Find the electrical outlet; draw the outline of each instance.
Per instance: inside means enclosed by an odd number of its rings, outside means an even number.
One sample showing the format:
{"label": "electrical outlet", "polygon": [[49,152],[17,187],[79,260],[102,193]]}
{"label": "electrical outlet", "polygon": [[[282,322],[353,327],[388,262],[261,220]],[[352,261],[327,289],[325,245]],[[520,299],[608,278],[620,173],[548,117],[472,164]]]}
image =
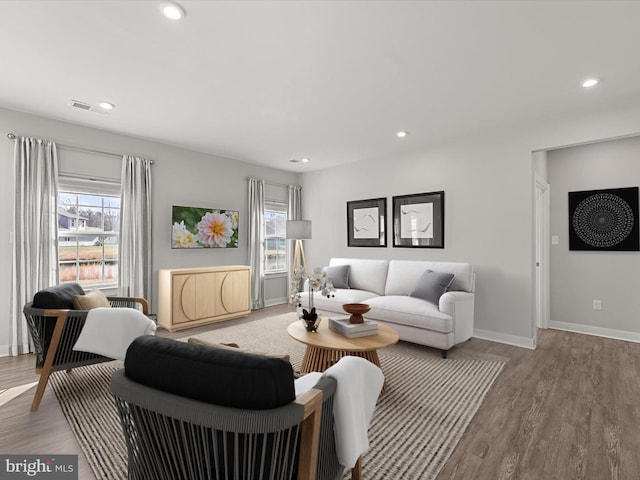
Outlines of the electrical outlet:
{"label": "electrical outlet", "polygon": [[602,310],[602,301],[600,300],[593,300],[593,309],[596,310]]}

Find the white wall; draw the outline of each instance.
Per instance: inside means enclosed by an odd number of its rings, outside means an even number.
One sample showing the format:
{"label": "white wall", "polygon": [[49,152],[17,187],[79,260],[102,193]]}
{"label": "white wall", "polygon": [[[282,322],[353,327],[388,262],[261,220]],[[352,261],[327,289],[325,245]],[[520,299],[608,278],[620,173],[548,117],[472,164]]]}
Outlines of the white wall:
{"label": "white wall", "polygon": [[[368,164],[366,169],[357,162],[342,168],[304,175],[303,184],[305,217],[313,220],[313,239],[308,242],[307,257],[311,266],[325,265],[332,256],[472,262],[476,272],[476,329],[498,332],[512,338],[513,343],[524,344],[533,336],[530,327],[531,289],[529,273],[529,254],[531,247],[530,207],[531,203],[531,168],[530,151],[522,150],[519,158],[501,142],[422,152],[402,158],[384,159]],[[347,247],[346,201],[387,197],[387,229],[392,227],[392,196],[445,190],[445,249],[392,248],[392,232],[388,230],[388,248],[363,248]],[[326,185],[332,185],[326,206],[310,198],[321,199]],[[331,232],[323,241],[316,241],[316,234]]]}
{"label": "white wall", "polygon": [[[551,293],[550,297],[551,317],[551,326],[572,330],[640,341],[640,299],[639,293],[640,252],[569,251],[568,192],[577,191],[640,186],[640,137],[635,137],[557,150],[548,153],[548,168],[551,187],[551,235],[559,236],[559,245],[551,245]],[[593,310],[592,303],[594,299],[602,300],[602,311]]]}
{"label": "white wall", "polygon": [[[5,207],[0,210],[0,258],[0,271],[4,272],[0,280],[0,318],[9,318],[11,281],[11,253],[10,234],[12,222],[13,189],[11,171],[13,159],[13,141],[6,138],[6,133],[50,139],[57,142],[97,150],[137,155],[153,159],[153,246],[153,276],[152,309],[156,303],[158,269],[203,266],[247,264],[247,176],[257,177],[276,184],[299,184],[298,174],[199,153],[176,147],[26,114],[0,108],[0,162],[4,167],[0,182],[0,199]],[[171,250],[170,245],[172,205],[185,205],[238,210],[240,214],[239,249]],[[61,148],[59,152],[60,169],[116,178],[120,177],[120,159],[90,154],[84,155]],[[286,279],[277,278],[266,286],[267,302],[286,300]],[[9,341],[8,321],[0,322],[0,355],[6,354]],[[269,185],[266,192],[269,198],[286,201],[286,187]]]}
{"label": "white wall", "polygon": [[[536,329],[533,323],[534,284],[533,279],[533,186],[534,168],[532,152],[555,146],[568,145],[634,133],[640,129],[640,108],[628,106],[611,111],[601,111],[589,116],[541,121],[537,124],[524,125],[485,132],[473,138],[459,138],[437,148],[423,149],[413,154],[367,162],[360,162],[329,170],[303,174],[303,215],[313,221],[313,238],[305,245],[309,266],[325,265],[332,256],[342,257],[468,261],[474,265],[477,277],[475,327],[475,336],[533,348]],[[445,190],[445,249],[371,248],[347,247],[346,218],[346,201],[387,197],[388,217],[391,217],[392,196],[433,191]],[[387,229],[393,224],[388,218]]]}
{"label": "white wall", "polygon": [[[537,123],[488,131],[475,137],[454,139],[438,148],[416,148],[417,153],[303,174],[303,217],[313,220],[313,239],[304,246],[309,266],[325,265],[332,256],[371,258],[396,258],[470,261],[475,266],[477,275],[476,336],[526,346],[534,346],[533,307],[533,151],[635,134],[640,131],[640,106],[629,103],[616,108],[559,119],[542,119]],[[5,137],[6,132],[43,137],[95,149],[137,154],[154,158],[154,269],[188,266],[246,263],[245,239],[237,251],[173,251],[169,248],[170,206],[183,203],[224,208],[237,208],[245,214],[245,176],[257,176],[276,183],[296,183],[297,175],[210,156],[156,143],[0,109],[0,151],[6,166],[10,164],[12,145]],[[392,195],[426,192],[435,190],[446,191],[445,249],[351,248],[346,247],[346,201],[387,196],[390,213]],[[0,313],[8,318],[11,263],[9,237],[11,219],[12,189],[10,174],[0,178],[0,197],[7,207],[0,212],[0,221],[4,232],[0,238],[5,247],[0,254],[0,267],[5,273],[0,281]],[[0,325],[0,348],[7,343],[7,325]],[[412,138],[419,138],[418,132],[412,132]],[[242,226],[246,232],[246,214]]]}

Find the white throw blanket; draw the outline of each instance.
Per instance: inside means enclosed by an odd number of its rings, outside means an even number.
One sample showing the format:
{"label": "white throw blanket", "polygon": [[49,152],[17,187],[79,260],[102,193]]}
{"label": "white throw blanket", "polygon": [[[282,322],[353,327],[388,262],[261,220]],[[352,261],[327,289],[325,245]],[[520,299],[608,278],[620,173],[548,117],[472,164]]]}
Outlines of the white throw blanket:
{"label": "white throw blanket", "polygon": [[360,456],[368,450],[368,430],[375,406],[384,382],[384,376],[380,368],[362,357],[347,356],[342,358],[322,374],[333,378],[338,382],[334,400],[335,439],[337,456],[340,464],[348,468],[353,468]]}
{"label": "white throw blanket", "polygon": [[88,311],[86,322],[73,349],[73,350],[89,352],[124,361],[127,349],[134,339],[143,335],[154,335],[156,330],[156,324],[141,312],[132,308],[96,308]]}

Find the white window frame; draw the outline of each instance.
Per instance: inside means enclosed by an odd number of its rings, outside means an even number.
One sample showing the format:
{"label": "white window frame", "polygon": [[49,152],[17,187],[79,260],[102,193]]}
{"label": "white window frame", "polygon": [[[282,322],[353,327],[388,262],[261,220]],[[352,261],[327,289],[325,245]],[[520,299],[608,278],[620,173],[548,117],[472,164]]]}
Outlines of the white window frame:
{"label": "white window frame", "polygon": [[276,236],[267,237],[266,226],[267,226],[266,217],[266,211],[282,213],[285,215],[285,223],[287,218],[287,203],[267,200],[265,202],[265,219],[264,223],[265,227],[264,236],[264,244],[263,269],[265,273],[265,276],[269,277],[286,276],[289,270],[289,252],[285,233],[283,233],[282,239],[284,239],[284,250],[285,264],[284,268],[276,270],[267,271],[266,265],[267,255],[267,238],[281,238]]}
{"label": "white window frame", "polygon": [[[81,194],[104,196],[109,196],[120,197],[121,191],[121,186],[119,180],[113,179],[98,179],[87,177],[80,175],[66,174],[60,173],[58,180],[58,193]],[[58,241],[65,236],[72,237],[95,237],[97,233],[84,233],[80,230],[64,235],[58,234]],[[100,283],[93,285],[86,285],[85,288],[111,289],[117,288],[117,281],[110,283]],[[109,237],[115,238],[119,240],[119,227],[112,233],[100,233],[99,236],[104,238]],[[119,272],[120,260],[118,251],[117,265],[119,278]],[[102,258],[103,268],[105,257],[103,248]],[[103,269],[102,274],[102,282],[104,282],[104,277],[105,273]],[[58,277],[58,283],[62,283],[59,276]],[[58,267],[62,263],[58,259]],[[76,262],[79,260],[76,255]],[[76,281],[79,281],[76,276]]]}

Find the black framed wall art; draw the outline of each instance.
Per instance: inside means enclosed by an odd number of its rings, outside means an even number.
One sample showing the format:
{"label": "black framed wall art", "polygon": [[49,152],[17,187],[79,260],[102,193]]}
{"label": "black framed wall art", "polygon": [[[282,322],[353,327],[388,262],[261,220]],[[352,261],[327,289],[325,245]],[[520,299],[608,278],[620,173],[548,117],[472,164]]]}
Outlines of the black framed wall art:
{"label": "black framed wall art", "polygon": [[569,250],[618,251],[640,251],[638,217],[639,191],[638,187],[569,192]]}
{"label": "black framed wall art", "polygon": [[393,196],[393,247],[444,248],[444,191],[397,196]]}
{"label": "black framed wall art", "polygon": [[348,247],[386,247],[386,198],[371,199],[347,202],[347,215]]}

